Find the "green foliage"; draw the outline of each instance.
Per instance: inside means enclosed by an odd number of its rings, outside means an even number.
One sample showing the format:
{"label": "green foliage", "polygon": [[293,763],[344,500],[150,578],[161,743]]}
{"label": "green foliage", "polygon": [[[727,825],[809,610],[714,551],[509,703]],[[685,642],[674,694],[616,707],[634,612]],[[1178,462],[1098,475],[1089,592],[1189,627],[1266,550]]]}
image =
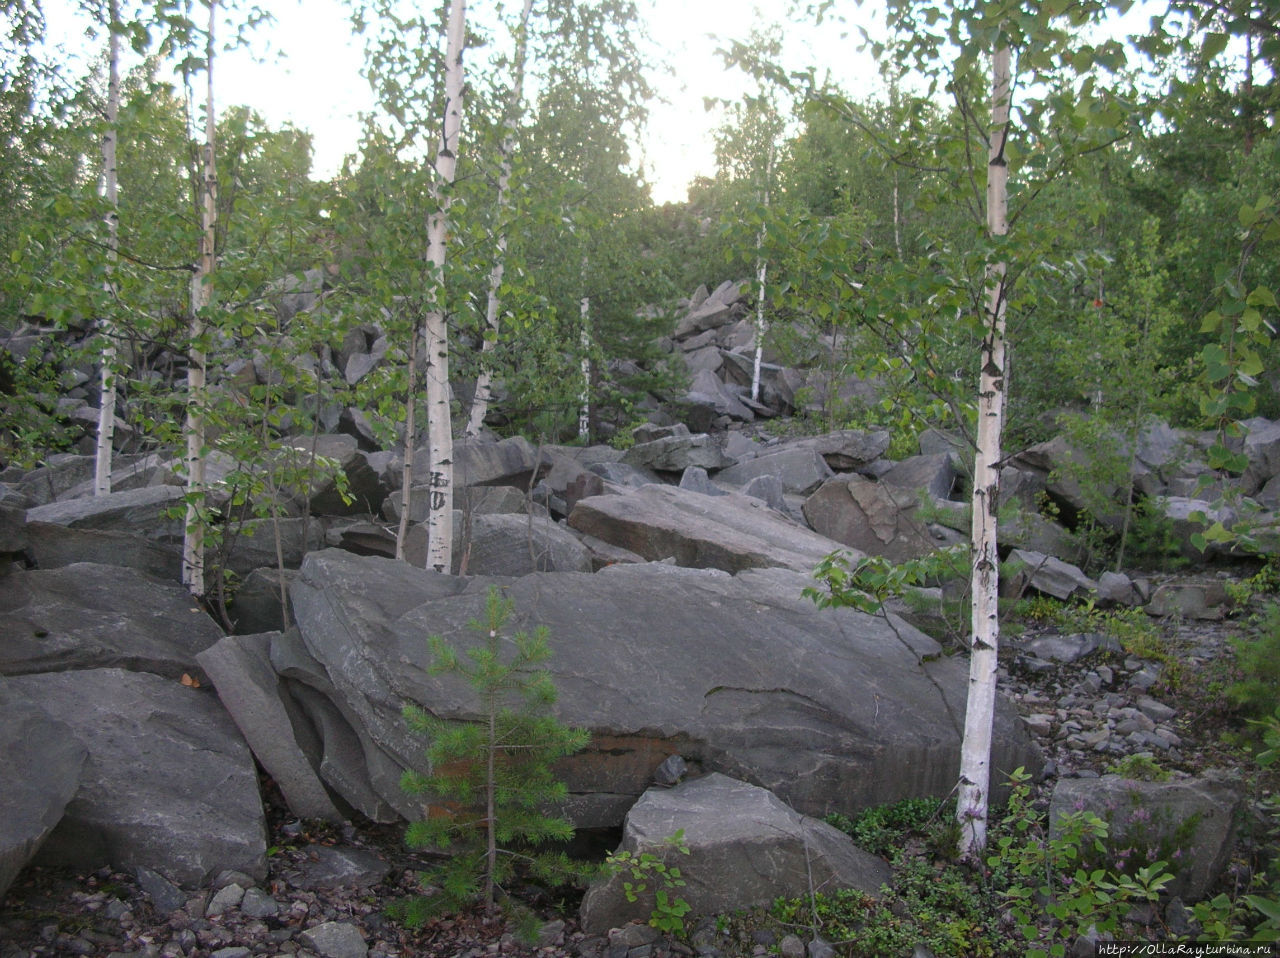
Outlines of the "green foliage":
{"label": "green foliage", "polygon": [[690,854],[682,829],[664,839],[659,853],[643,852],[637,855],[625,850],[612,852],[606,859],[606,868],[615,873],[629,875],[631,879],[623,882],[624,894],[628,902],[635,903],[647,892],[651,892],[654,904],[648,920],[651,926],[666,933],[682,934],[685,927],[685,917],[692,908],[685,899],[672,893],[686,884],[678,867],[667,863],[666,858],[670,852],[686,855]]}
{"label": "green foliage", "polygon": [[1170,657],[1165,650],[1159,628],[1143,610],[1138,608],[1119,608],[1104,610],[1096,608],[1093,602],[1063,602],[1047,596],[1036,596],[1019,602],[1011,612],[1012,616],[1042,625],[1052,625],[1065,632],[1078,633],[1102,633],[1117,640],[1126,653],[1149,659],[1162,661]]}
{"label": "green foliage", "polygon": [[[914,798],[866,809],[850,817],[835,812],[825,818],[827,822],[849,835],[861,849],[882,857],[889,857],[909,833],[924,833],[942,821],[949,821],[954,815],[954,801],[940,802],[930,798]],[[947,847],[947,841],[937,841],[938,847]]]}
{"label": "green foliage", "polygon": [[1228,687],[1227,696],[1234,706],[1252,718],[1269,715],[1280,706],[1280,603],[1269,603],[1246,636],[1232,640],[1241,679]]}
{"label": "green foliage", "polygon": [[576,882],[589,871],[540,846],[572,838],[572,824],[544,809],[566,797],[565,785],[555,777],[553,763],[586,747],[590,734],[561,725],[549,712],[558,697],[549,672],[540,667],[550,656],[546,628],[503,634],[514,607],[495,586],[487,593],[484,617],[469,624],[485,641],[461,655],[440,636],[431,637],[432,674],[454,674],[464,679],[477,697],[479,722],[446,721],[410,705],[404,714],[413,729],[431,738],[426,754],[432,773],[406,772],[401,785],[410,794],[424,796],[431,806],[427,818],[410,824],[405,837],[410,846],[448,853],[449,859],[427,872],[428,880],[439,888],[436,894],[407,901],[398,913],[413,924],[441,911],[480,901],[492,912],[497,894],[519,863],[544,879]]}
{"label": "green foliage", "polygon": [[942,578],[949,578],[963,573],[968,553],[965,547],[956,546],[934,552],[928,556],[896,564],[882,557],[870,556],[854,560],[849,553],[831,553],[815,568],[814,575],[825,588],[807,587],[802,594],[821,608],[835,608],[850,607],[873,614],[880,612],[887,599],[901,597],[909,587]]}
{"label": "green foliage", "polygon": [[1234,604],[1238,606],[1246,606],[1256,597],[1263,599],[1280,593],[1280,563],[1273,557],[1269,557],[1253,575],[1227,584],[1227,592]]}
{"label": "green foliage", "polygon": [[[1134,904],[1157,901],[1162,888],[1173,878],[1163,861],[1145,862],[1131,874],[1093,863],[1110,861],[1106,840],[1110,832],[1109,824],[1091,812],[1077,811],[1061,817],[1050,834],[1030,809],[1030,789],[1026,773],[1019,769],[1012,776],[1013,785],[1008,809],[996,832],[998,836],[987,860],[1020,933],[1030,946],[1025,953],[1031,958],[1065,955],[1068,942],[1092,927],[1101,932],[1115,934]],[[1050,940],[1042,942],[1040,926],[1045,914],[1052,920]]]}
{"label": "green foliage", "polygon": [[1134,753],[1123,757],[1108,767],[1108,771],[1127,779],[1151,782],[1161,782],[1168,781],[1171,776],[1169,771],[1160,766],[1152,756],[1139,753]]}

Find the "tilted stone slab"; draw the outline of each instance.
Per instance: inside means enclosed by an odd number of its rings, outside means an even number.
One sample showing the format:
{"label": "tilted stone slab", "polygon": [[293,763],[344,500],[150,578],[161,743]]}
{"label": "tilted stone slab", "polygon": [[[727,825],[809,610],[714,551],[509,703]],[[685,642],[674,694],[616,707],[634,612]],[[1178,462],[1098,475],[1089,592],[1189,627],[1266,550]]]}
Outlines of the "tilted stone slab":
{"label": "tilted stone slab", "polygon": [[[937,655],[938,644],[909,626],[849,610],[820,610],[800,595],[808,577],[783,570],[758,570],[735,575],[656,564],[611,567],[598,574],[546,573],[510,580],[462,579],[414,569],[403,563],[330,551],[309,555],[292,595],[302,640],[353,728],[358,726],[366,754],[421,768],[425,743],[408,730],[400,712],[406,702],[418,703],[444,718],[477,719],[473,693],[457,676],[430,674],[429,634],[463,649],[480,641],[468,624],[481,614],[487,586],[498,583],[515,604],[511,630],[547,625],[553,654],[549,667],[561,693],[555,711],[563,722],[593,731],[588,750],[561,763],[571,794],[567,812],[581,826],[616,826],[664,759],[677,752],[702,770],[717,771],[770,788],[797,810],[816,815],[857,809],[914,795],[946,795],[956,780],[967,683],[965,662]],[[1038,767],[1040,760],[1017,716],[1002,706],[995,735],[994,768]],[[395,776],[372,764],[349,775],[370,784],[388,804],[404,806]]]}
{"label": "tilted stone slab", "polygon": [[0,505],[0,554],[12,554],[21,553],[29,547],[29,535],[26,526],[26,517],[24,509],[10,506]]}
{"label": "tilted stone slab", "polygon": [[0,677],[0,792],[0,899],[18,873],[35,854],[62,817],[65,807],[79,788],[81,772],[88,753],[66,724],[52,718],[33,700]]}
{"label": "tilted stone slab", "polygon": [[271,665],[270,648],[272,638],[280,633],[225,637],[197,658],[211,679],[221,700],[265,770],[279,785],[291,811],[299,817],[341,822],[345,818],[335,806],[305,754],[297,743],[289,712],[285,705],[279,677]]}
{"label": "tilted stone slab", "polygon": [[196,655],[216,642],[223,633],[180,585],[166,585],[132,569],[79,562],[59,569],[22,571],[9,576],[0,595],[0,674],[14,675],[60,670],[117,667],[150,672],[176,679],[186,672],[196,672]]}
{"label": "tilted stone slab", "polygon": [[1054,557],[1028,550],[1014,549],[1009,553],[1008,562],[1020,569],[1002,587],[1003,594],[1021,596],[1028,587],[1059,599],[1066,600],[1074,595],[1087,596],[1097,591],[1097,582],[1084,574],[1079,568]]}
{"label": "tilted stone slab", "polygon": [[[856,848],[848,836],[820,820],[797,813],[769,791],[714,772],[671,789],[649,788],[627,815],[620,850],[636,856],[651,854],[680,871],[684,884],[677,894],[688,902],[694,916],[714,915],[773,903],[774,899],[803,897],[815,890],[828,894],[841,889],[856,889],[875,897],[891,879],[891,869],[882,859]],[[654,883],[631,902],[622,884],[634,881],[629,873],[619,872],[591,886],[583,901],[579,917],[584,930],[595,935],[635,920],[646,921],[654,905]],[[689,855],[675,853],[666,840],[680,831]]]}
{"label": "tilted stone slab", "polygon": [[842,545],[783,517],[760,500],[739,494],[712,497],[671,486],[649,485],[619,495],[591,497],[578,502],[568,519],[570,527],[655,561],[674,558],[678,565],[695,568],[713,568],[731,572],[752,568],[778,567],[807,572]]}
{"label": "tilted stone slab", "polygon": [[166,678],[114,669],[91,669],[81,671],[21,676],[8,680],[20,691],[40,702],[49,714],[67,724],[88,753],[78,790],[34,861],[40,864],[67,866],[92,871],[108,865],[124,872],[143,865],[184,886],[200,886],[225,869],[238,870],[259,878],[265,877],[265,822],[252,755],[219,700],[208,690],[194,690]]}

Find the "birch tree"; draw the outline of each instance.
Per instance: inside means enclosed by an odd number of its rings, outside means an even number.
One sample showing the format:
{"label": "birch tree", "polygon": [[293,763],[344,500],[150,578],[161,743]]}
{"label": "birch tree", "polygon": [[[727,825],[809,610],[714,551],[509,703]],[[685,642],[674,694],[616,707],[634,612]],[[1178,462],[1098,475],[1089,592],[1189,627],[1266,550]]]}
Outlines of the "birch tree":
{"label": "birch tree", "polygon": [[476,437],[482,428],[492,394],[493,370],[487,358],[499,336],[502,305],[502,288],[507,266],[509,218],[512,208],[510,193],[517,134],[524,94],[525,67],[529,42],[529,22],[534,0],[524,0],[515,33],[516,46],[514,55],[511,86],[508,93],[503,119],[503,138],[500,146],[495,219],[496,227],[494,261],[489,274],[479,372],[465,432],[466,437]]}
{"label": "birch tree", "polygon": [[[1028,308],[1018,297],[1028,274],[1053,269],[1065,239],[1052,225],[1026,237],[1009,229],[1054,183],[1066,181],[1083,156],[1102,150],[1128,134],[1129,113],[1105,85],[1106,73],[1121,69],[1127,60],[1123,44],[1110,38],[1091,43],[1080,38],[1127,2],[953,4],[894,0],[887,11],[894,47],[871,43],[873,55],[893,62],[892,71],[914,67],[926,80],[931,97],[945,92],[953,100],[952,129],[913,143],[880,128],[853,104],[830,97],[821,100],[855,127],[871,131],[899,162],[906,158],[935,174],[934,216],[949,203],[981,216],[982,240],[978,245],[938,242],[921,269],[898,262],[896,248],[878,284],[889,288],[858,294],[870,299],[864,314],[889,350],[905,349],[893,359],[922,379],[940,379],[936,353],[939,343],[956,340],[977,348],[977,401],[965,402],[956,394],[939,393],[975,447],[970,555],[971,569],[970,677],[958,779],[959,854],[977,859],[985,847],[992,774],[991,754],[999,640],[997,522],[1002,433],[1010,381],[1006,358],[1006,321],[1011,310]],[[914,300],[926,309],[905,311],[896,304]],[[984,89],[991,114],[985,119],[979,97]],[[977,167],[978,146],[984,147],[985,173]],[[914,353],[905,350],[912,342],[927,347]],[[1022,92],[1015,98],[1015,65]],[[850,273],[847,285],[863,287]],[[905,313],[910,328],[897,328]]]}
{"label": "birch tree", "polygon": [[[427,257],[433,271],[430,308],[424,321],[426,394],[429,444],[427,529],[428,533],[427,568],[444,573],[451,572],[453,528],[453,445],[449,382],[449,349],[443,288],[450,220],[451,191],[456,172],[462,116],[464,85],[463,56],[465,36],[465,0],[451,0],[446,33],[445,94],[442,128],[435,160],[437,206],[429,219]],[[410,487],[410,456],[406,453],[405,486]],[[408,446],[413,442],[410,428]]]}
{"label": "birch tree", "polygon": [[[105,218],[107,235],[104,288],[108,305],[114,293],[115,270],[119,251],[119,210],[117,148],[119,134],[121,30],[119,0],[109,0],[107,11],[108,55],[108,89],[105,120],[106,125],[102,141],[103,179],[103,197],[106,204]],[[115,366],[117,359],[115,340],[116,331],[108,314],[100,318],[101,343],[100,396],[96,445],[94,495],[105,495],[111,492],[112,454],[117,391]]]}
{"label": "birch tree", "polygon": [[[961,756],[957,814],[961,829],[959,850],[962,856],[975,856],[985,848],[991,773],[991,749],[996,697],[999,635],[997,521],[1002,437],[1005,405],[1006,263],[1001,260],[988,265],[985,331],[981,342],[977,416],[977,435],[972,497],[971,637],[967,705]],[[989,136],[986,191],[988,236],[996,241],[1008,234],[1008,163],[1006,155],[1010,117],[1011,77],[1011,54],[1002,37],[992,59],[992,119]]]}
{"label": "birch tree", "polygon": [[185,434],[187,479],[186,486],[186,520],[183,550],[183,582],[194,596],[205,594],[204,534],[206,519],[206,441],[205,414],[207,402],[207,360],[205,346],[207,314],[211,306],[214,277],[217,211],[216,116],[214,97],[214,65],[217,0],[209,0],[205,52],[204,141],[200,152],[201,162],[199,171],[201,228],[199,257],[192,274],[190,290],[190,317]]}

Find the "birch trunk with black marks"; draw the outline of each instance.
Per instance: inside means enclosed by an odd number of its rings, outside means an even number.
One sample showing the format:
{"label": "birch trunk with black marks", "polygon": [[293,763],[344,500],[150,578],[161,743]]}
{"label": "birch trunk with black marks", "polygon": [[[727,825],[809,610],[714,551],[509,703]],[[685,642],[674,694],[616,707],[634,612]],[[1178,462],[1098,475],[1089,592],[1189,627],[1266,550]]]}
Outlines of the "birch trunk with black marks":
{"label": "birch trunk with black marks", "polygon": [[[462,117],[464,88],[463,55],[465,36],[465,0],[451,0],[446,31],[446,65],[443,127],[435,161],[437,203],[428,223],[428,258],[431,268],[430,306],[425,317],[425,370],[429,452],[427,528],[428,538],[426,568],[448,574],[452,569],[453,510],[453,445],[449,379],[449,349],[443,291],[453,185],[455,179]],[[410,434],[406,443],[414,442]]]}
{"label": "birch trunk with black marks", "polygon": [[[998,492],[1005,396],[1005,263],[1001,260],[988,266],[985,332],[982,340],[976,457],[972,501],[972,635],[966,717],[961,753],[957,816],[960,827],[959,852],[962,857],[974,859],[985,849],[991,773],[991,752],[997,680],[997,657],[999,637],[997,526]],[[1007,234],[1007,167],[1005,147],[1008,132],[1011,90],[1010,49],[1002,45],[993,56],[992,111],[987,182],[987,227],[990,238],[997,240]]]}

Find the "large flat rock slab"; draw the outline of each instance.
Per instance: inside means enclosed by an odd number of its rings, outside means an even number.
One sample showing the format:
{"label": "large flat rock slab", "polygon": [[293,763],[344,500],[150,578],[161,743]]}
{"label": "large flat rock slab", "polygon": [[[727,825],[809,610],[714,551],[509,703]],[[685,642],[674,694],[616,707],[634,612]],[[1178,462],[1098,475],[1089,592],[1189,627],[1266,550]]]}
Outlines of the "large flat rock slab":
{"label": "large flat rock slab", "polygon": [[594,496],[578,502],[568,519],[570,527],[653,561],[672,559],[680,566],[738,572],[744,569],[778,567],[807,573],[828,555],[844,546],[780,515],[758,499],[738,494],[711,497],[674,486],[648,485],[617,495]]}
{"label": "large flat rock slab", "polygon": [[78,790],[34,861],[92,871],[108,865],[124,871],[146,866],[183,886],[201,886],[227,868],[259,877],[265,876],[266,832],[255,767],[249,749],[215,695],[155,676],[110,668],[14,677],[8,682],[67,726],[87,752]]}
{"label": "large flat rock slab", "polygon": [[166,585],[132,568],[79,562],[59,569],[22,571],[9,576],[0,595],[0,674],[14,675],[62,670],[114,667],[154,673],[176,679],[196,669],[195,655],[214,644],[223,633],[180,585]]}
{"label": "large flat rock slab", "polygon": [[51,523],[81,529],[98,529],[122,532],[142,533],[154,538],[170,539],[182,537],[182,519],[171,516],[171,512],[180,505],[185,490],[177,486],[157,485],[110,493],[105,495],[63,500],[27,510],[27,521]]}
{"label": "large flat rock slab", "polygon": [[[370,784],[402,814],[418,813],[398,790],[395,768],[421,767],[423,743],[406,730],[400,709],[411,701],[445,718],[474,719],[478,714],[470,691],[456,677],[432,675],[426,636],[437,634],[463,649],[478,642],[468,623],[481,614],[486,588],[498,583],[515,603],[512,629],[548,626],[553,657],[549,666],[560,691],[557,713],[562,722],[592,730],[593,744],[561,767],[572,794],[568,812],[579,825],[615,825],[649,784],[655,767],[677,752],[697,768],[724,773],[771,790],[797,810],[814,815],[857,809],[910,796],[947,794],[956,782],[967,674],[963,660],[939,657],[935,641],[905,624],[848,610],[820,610],[800,595],[808,577],[776,568],[730,575],[654,563],[612,567],[598,574],[542,573],[509,580],[441,576],[388,560],[328,551],[309,555],[292,592],[300,636],[322,677],[294,676],[332,698],[361,744],[366,765],[348,777]],[[1037,767],[1041,760],[1013,711],[1003,707],[996,726],[995,768]]]}

